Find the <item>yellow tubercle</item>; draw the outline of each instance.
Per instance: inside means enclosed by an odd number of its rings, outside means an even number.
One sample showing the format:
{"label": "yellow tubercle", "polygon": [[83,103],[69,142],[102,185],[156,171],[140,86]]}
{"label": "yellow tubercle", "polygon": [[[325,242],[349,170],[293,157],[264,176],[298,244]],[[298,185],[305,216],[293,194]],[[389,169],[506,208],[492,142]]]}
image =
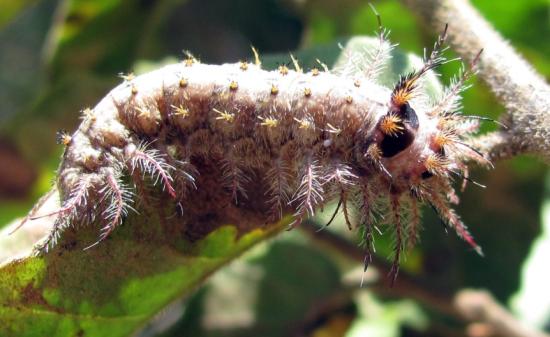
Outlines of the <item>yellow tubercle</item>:
{"label": "yellow tubercle", "polygon": [[231,81],[229,85],[229,89],[232,91],[236,91],[238,88],[238,83],[235,81]]}
{"label": "yellow tubercle", "polygon": [[179,117],[186,118],[189,114],[189,110],[181,105],[177,106],[173,105],[170,106],[175,110],[174,115]]}
{"label": "yellow tubercle", "polygon": [[234,114],[230,113],[226,111],[221,111],[217,109],[214,108],[213,110],[218,113],[218,117],[216,117],[216,120],[222,120],[231,123],[234,121]]}
{"label": "yellow tubercle", "polygon": [[270,117],[265,117],[267,118],[261,117],[259,115],[258,120],[259,118],[262,122],[260,124],[261,126],[265,126],[269,128],[273,128],[278,126],[279,121],[277,119]]}
{"label": "yellow tubercle", "polygon": [[82,110],[82,118],[83,120],[87,120],[92,121],[92,122],[96,120],[96,116],[94,112],[91,108],[90,109],[89,107]]}
{"label": "yellow tubercle", "polygon": [[309,120],[305,119],[300,119],[294,118],[295,121],[299,123],[299,128],[302,129],[313,129],[314,127],[313,123]]}
{"label": "yellow tubercle", "polygon": [[282,65],[278,67],[278,70],[280,74],[284,76],[288,74],[289,72],[289,70],[287,66],[286,65]]}

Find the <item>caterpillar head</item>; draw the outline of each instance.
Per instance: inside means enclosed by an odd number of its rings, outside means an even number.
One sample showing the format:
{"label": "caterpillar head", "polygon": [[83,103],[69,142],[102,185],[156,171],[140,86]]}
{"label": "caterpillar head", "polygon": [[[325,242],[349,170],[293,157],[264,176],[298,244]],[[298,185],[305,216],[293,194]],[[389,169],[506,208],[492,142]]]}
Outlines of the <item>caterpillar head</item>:
{"label": "caterpillar head", "polygon": [[397,274],[401,251],[406,245],[410,248],[415,245],[419,220],[418,203],[426,203],[437,213],[444,225],[454,229],[479,255],[483,253],[451,205],[459,202],[453,186],[453,178],[459,178],[463,183],[470,181],[477,185],[483,186],[468,178],[467,161],[474,161],[484,164],[492,165],[481,153],[468,145],[466,137],[477,130],[477,122],[485,117],[460,115],[460,94],[465,87],[465,83],[472,74],[480,53],[476,56],[467,70],[463,70],[451,83],[435,102],[431,102],[420,90],[423,78],[427,73],[445,62],[441,54],[444,50],[442,47],[446,33],[446,28],[435,44],[433,50],[420,69],[402,76],[385,98],[380,99],[383,103],[375,113],[377,119],[366,128],[368,134],[363,134],[357,144],[356,159],[364,173],[365,185],[362,189],[362,209],[367,213],[362,220],[364,231],[363,237],[367,252],[365,267],[370,263],[371,255],[373,218],[377,216],[371,209],[381,199],[383,208],[389,211],[381,218],[395,229],[394,234],[395,247],[391,275],[393,283]]}
{"label": "caterpillar head", "polygon": [[439,126],[446,124],[440,122],[441,116],[434,116],[422,101],[413,100],[414,92],[417,87],[415,83],[419,80],[418,72],[403,76],[392,91],[386,112],[378,118],[372,137],[367,142],[365,155],[373,162],[378,164],[378,169],[382,170],[390,181],[394,190],[401,191],[419,183],[433,176],[435,171],[442,169],[436,165],[441,166],[446,161],[445,157],[446,153],[440,140],[440,133]]}
{"label": "caterpillar head", "polygon": [[423,66],[417,70],[401,76],[388,96],[384,111],[379,113],[373,130],[363,143],[358,154],[374,165],[376,170],[381,171],[393,190],[400,193],[422,186],[437,184],[449,185],[450,175],[456,175],[468,181],[465,161],[470,160],[488,163],[484,156],[466,144],[464,137],[477,130],[477,121],[472,121],[472,117],[484,118],[476,116],[463,116],[458,113],[460,106],[460,94],[464,88],[466,80],[473,74],[473,69],[480,54],[475,57],[469,68],[461,73],[444,92],[437,102],[430,104],[421,91],[421,83],[426,74],[447,61],[441,54],[446,50],[442,47],[446,36],[447,26],[439,37],[429,57],[425,58]]}

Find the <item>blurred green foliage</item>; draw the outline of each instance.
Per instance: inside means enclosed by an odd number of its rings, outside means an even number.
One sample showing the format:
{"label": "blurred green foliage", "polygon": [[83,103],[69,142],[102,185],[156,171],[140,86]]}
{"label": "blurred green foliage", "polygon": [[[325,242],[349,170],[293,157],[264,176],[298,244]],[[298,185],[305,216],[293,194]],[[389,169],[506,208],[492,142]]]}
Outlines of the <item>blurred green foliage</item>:
{"label": "blurred green foliage", "polygon": [[[61,150],[55,146],[55,132],[59,129],[73,130],[78,125],[79,109],[93,105],[119,81],[118,73],[150,69],[167,60],[180,59],[182,50],[189,50],[205,62],[219,63],[251,58],[250,45],[257,46],[268,63],[288,62],[287,51],[304,50],[301,58],[306,67],[311,67],[316,57],[329,64],[337,58],[336,43],[355,35],[373,34],[377,26],[376,19],[366,2],[356,0],[266,1],[132,0],[36,0],[32,1],[0,1],[0,163],[0,224],[25,214],[37,197],[48,190]],[[189,300],[173,307],[174,317],[154,321],[142,331],[142,335],[178,336],[189,333],[194,336],[279,336],[298,331],[310,336],[355,336],[371,333],[377,336],[415,336],[424,335],[445,336],[436,326],[449,323],[438,314],[406,301],[393,302],[373,296],[367,289],[359,290],[345,283],[345,277],[356,265],[310,242],[299,233],[283,235],[272,244],[264,244],[214,277]],[[484,287],[505,303],[515,292],[526,293],[521,284],[534,284],[521,276],[521,270],[541,227],[541,206],[545,201],[543,182],[546,168],[532,158],[523,157],[498,164],[491,172],[476,170],[472,176],[489,187],[484,191],[470,186],[463,195],[459,210],[487,254],[482,260],[453,235],[446,235],[433,214],[425,210],[422,244],[411,253],[403,268],[430,281],[434,287],[452,291],[466,287]],[[545,77],[550,76],[550,33],[548,0],[499,1],[474,0],[474,5]],[[385,26],[391,30],[391,41],[400,43],[400,48],[420,54],[425,46],[431,46],[437,32],[428,31],[399,1],[381,0],[374,2]],[[464,94],[464,111],[496,118],[504,110],[480,81]],[[459,64],[455,62],[441,68],[444,84],[457,71]],[[376,239],[382,256],[390,245],[384,236]],[[541,326],[550,327],[549,314],[536,322]],[[535,289],[543,299],[550,297],[549,289]],[[320,314],[314,309],[323,305],[329,308]],[[342,224],[334,224],[335,230],[344,232]],[[378,331],[375,322],[385,322]],[[495,128],[487,123],[483,130]],[[170,329],[167,322],[177,322]]]}

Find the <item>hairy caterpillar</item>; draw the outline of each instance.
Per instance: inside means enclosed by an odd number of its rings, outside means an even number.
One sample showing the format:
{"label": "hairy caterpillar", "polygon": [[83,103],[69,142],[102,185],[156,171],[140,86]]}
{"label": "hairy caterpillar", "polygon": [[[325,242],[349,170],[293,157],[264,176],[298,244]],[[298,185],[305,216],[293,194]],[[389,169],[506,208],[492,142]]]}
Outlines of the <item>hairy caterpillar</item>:
{"label": "hairy caterpillar", "polygon": [[[366,249],[365,267],[370,262],[373,248],[373,227],[381,220],[392,226],[395,239],[392,278],[396,278],[402,250],[416,243],[420,220],[418,203],[429,203],[446,225],[450,226],[481,255],[481,250],[450,205],[458,200],[452,185],[452,176],[468,181],[466,163],[470,159],[487,165],[485,157],[466,143],[466,137],[477,130],[477,117],[459,115],[460,94],[473,71],[464,70],[436,102],[430,102],[421,91],[423,76],[446,61],[442,56],[445,33],[440,36],[420,69],[402,76],[392,89],[376,84],[377,77],[391,48],[385,30],[380,30],[378,48],[365,55],[351,55],[349,64],[341,69],[304,71],[293,58],[294,71],[282,64],[276,71],[263,71],[257,52],[254,63],[203,65],[191,56],[181,62],[134,78],[129,76],[92,109],[84,109],[82,124],[73,135],[61,134],[58,140],[67,146],[58,173],[57,187],[63,197],[60,209],[47,214],[30,214],[29,219],[56,215],[54,229],[38,249],[46,253],[67,227],[98,220],[102,223],[100,238],[88,248],[107,238],[131,210],[140,187],[132,187],[128,179],[137,186],[148,180],[160,186],[184,211],[193,204],[193,193],[208,188],[197,181],[205,168],[215,171],[217,190],[228,195],[235,205],[252,198],[250,186],[262,186],[260,208],[271,221],[281,218],[284,213],[294,212],[293,228],[329,201],[337,199],[348,227],[361,227]],[[348,214],[352,204],[358,205],[360,216],[356,222]]]}

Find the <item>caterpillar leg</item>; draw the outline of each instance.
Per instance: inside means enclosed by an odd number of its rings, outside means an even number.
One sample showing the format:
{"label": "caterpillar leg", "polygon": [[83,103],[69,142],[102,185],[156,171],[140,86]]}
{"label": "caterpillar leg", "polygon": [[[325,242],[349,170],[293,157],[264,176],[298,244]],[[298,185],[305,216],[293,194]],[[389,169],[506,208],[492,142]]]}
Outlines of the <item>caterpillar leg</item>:
{"label": "caterpillar leg", "polygon": [[358,176],[352,173],[352,169],[347,165],[339,163],[334,163],[329,169],[327,175],[325,176],[323,185],[332,185],[333,189],[332,194],[336,195],[338,199],[338,206],[332,218],[326,226],[327,226],[333,221],[341,206],[345,222],[349,230],[352,230],[353,226],[350,218],[348,205],[349,197],[349,192],[354,185],[358,178]]}
{"label": "caterpillar leg", "polygon": [[410,251],[415,247],[418,241],[420,228],[420,216],[418,202],[416,198],[413,195],[410,200],[410,207],[411,217],[410,222],[408,226],[407,243],[407,247]]}
{"label": "caterpillar leg", "polygon": [[393,287],[397,278],[399,272],[400,262],[401,253],[403,249],[404,243],[403,229],[401,216],[400,214],[401,210],[400,209],[399,196],[391,196],[391,207],[395,229],[394,238],[394,255],[391,267],[389,274],[390,282],[390,286]]}
{"label": "caterpillar leg", "polygon": [[153,180],[154,185],[161,181],[163,188],[172,198],[176,199],[176,192],[173,186],[174,179],[171,174],[176,169],[168,163],[165,155],[164,155],[158,150],[149,148],[148,144],[141,144],[137,146],[130,144],[125,147],[125,155],[129,162],[129,168],[131,172],[137,169],[145,176],[147,173]]}
{"label": "caterpillar leg", "polygon": [[289,230],[297,226],[306,218],[314,215],[316,207],[323,203],[324,199],[323,197],[324,193],[323,187],[320,178],[320,172],[321,168],[316,160],[315,161],[312,154],[307,154],[303,166],[303,171],[299,186],[292,201],[298,203],[297,210],[295,214],[295,220],[289,226]]}
{"label": "caterpillar leg", "polygon": [[270,218],[274,221],[282,218],[283,214],[283,208],[290,200],[289,192],[290,188],[289,182],[291,181],[292,175],[288,166],[283,159],[279,158],[273,161],[272,166],[267,172],[264,179],[268,188],[265,193],[269,198],[268,203],[270,205]]}
{"label": "caterpillar leg", "polygon": [[373,231],[374,227],[374,210],[375,208],[373,200],[373,196],[368,186],[368,182],[363,181],[361,186],[360,197],[361,198],[359,208],[361,213],[360,226],[362,241],[365,250],[364,267],[364,272],[366,272],[373,258],[373,253],[375,252]]}
{"label": "caterpillar leg", "polygon": [[104,208],[101,214],[105,225],[102,227],[99,239],[91,245],[87,246],[84,250],[90,249],[108,237],[117,226],[121,224],[123,220],[128,214],[129,209],[132,209],[131,204],[133,201],[133,192],[122,182],[120,173],[112,169],[107,169],[105,175],[105,182],[100,192],[104,201],[108,206]]}
{"label": "caterpillar leg", "polygon": [[94,184],[96,181],[94,173],[89,175],[86,175],[78,179],[70,191],[59,209],[43,214],[30,216],[29,219],[32,220],[52,216],[56,217],[52,231],[45,240],[36,246],[36,254],[47,253],[49,249],[55,245],[61,234],[64,230],[74,222],[77,222],[83,219],[78,214],[88,214],[89,192],[94,189]]}
{"label": "caterpillar leg", "polygon": [[238,200],[239,194],[246,199],[248,196],[246,191],[244,187],[250,180],[243,171],[240,165],[235,161],[231,159],[227,159],[222,162],[223,177],[222,178],[223,182],[223,186],[231,193],[231,196],[236,205],[238,204]]}
{"label": "caterpillar leg", "polygon": [[447,203],[442,197],[434,193],[430,193],[430,194],[427,200],[437,213],[441,220],[445,225],[455,229],[457,235],[469,244],[480,256],[484,256],[482,249],[476,242],[464,223],[460,219],[456,213]]}

